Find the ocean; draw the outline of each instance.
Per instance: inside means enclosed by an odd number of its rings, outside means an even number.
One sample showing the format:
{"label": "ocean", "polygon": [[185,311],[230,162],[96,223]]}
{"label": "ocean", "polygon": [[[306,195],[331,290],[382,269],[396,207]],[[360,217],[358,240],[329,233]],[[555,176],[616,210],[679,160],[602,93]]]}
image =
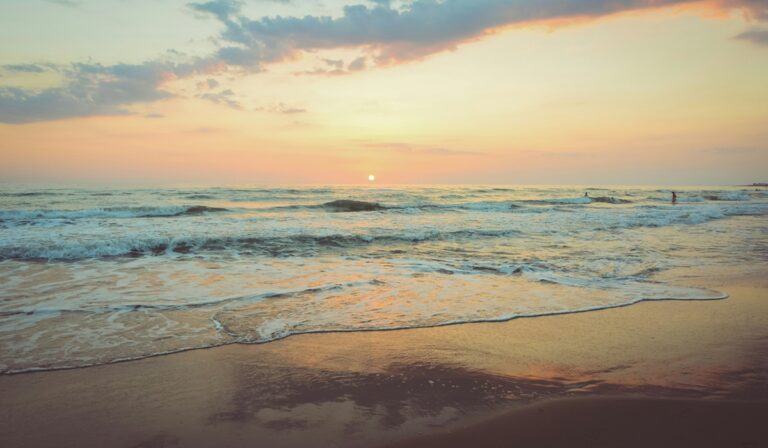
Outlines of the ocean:
{"label": "ocean", "polygon": [[199,187],[137,188],[124,189],[0,187],[0,373],[83,367],[235,343],[267,343],[299,333],[386,330],[492,321],[586,311],[629,305],[644,300],[711,300],[727,298],[727,292],[687,287],[684,280],[663,274],[682,268],[758,265],[768,262],[768,190],[751,187],[675,187],[679,201],[672,205],[670,187],[621,187],[597,188],[501,186],[369,186]]}

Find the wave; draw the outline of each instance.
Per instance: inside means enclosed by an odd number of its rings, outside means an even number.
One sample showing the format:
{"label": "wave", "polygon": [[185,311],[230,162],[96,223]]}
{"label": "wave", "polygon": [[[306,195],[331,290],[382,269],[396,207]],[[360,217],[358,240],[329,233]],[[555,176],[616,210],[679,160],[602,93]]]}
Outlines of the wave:
{"label": "wave", "polygon": [[322,204],[323,207],[335,212],[349,212],[372,211],[377,211],[385,208],[378,203],[354,200],[336,200]]}
{"label": "wave", "polygon": [[703,301],[728,299],[729,294],[714,290],[677,287],[669,287],[668,291],[646,294],[640,293],[612,303],[580,306],[567,309],[516,311],[502,312],[494,316],[476,316],[448,317],[437,320],[414,321],[379,326],[353,325],[309,326],[299,325],[289,317],[254,315],[250,312],[236,309],[231,310],[221,309],[209,317],[212,327],[224,337],[192,345],[183,345],[173,349],[157,350],[159,347],[130,355],[99,359],[69,360],[54,364],[50,363],[12,366],[0,366],[0,375],[45,371],[67,370],[132,361],[187,351],[237,344],[264,344],[302,334],[347,333],[382,331],[395,331],[422,328],[431,328],[474,323],[494,323],[507,322],[515,319],[574,314],[625,307],[648,301]]}
{"label": "wave", "polygon": [[[706,202],[705,198],[701,196],[686,196],[681,193],[677,195],[676,203],[699,203]],[[649,196],[644,199],[654,202],[671,203],[672,198],[671,193],[667,196]]]}
{"label": "wave", "polygon": [[[634,201],[609,196],[593,197],[586,197],[545,199],[523,200],[505,200],[437,203],[425,202],[389,204],[378,202],[349,199],[343,199],[317,204],[304,204],[284,205],[261,208],[256,210],[264,212],[299,210],[322,210],[336,212],[392,211],[397,212],[432,211],[455,211],[459,210],[496,212],[515,211],[530,211],[535,212],[540,211],[541,207],[532,208],[529,206],[556,205],[586,205],[594,203],[617,204],[630,204]],[[544,210],[549,211],[558,210],[550,208]],[[455,199],[461,198],[461,195],[456,195]]]}
{"label": "wave", "polygon": [[78,308],[25,308],[0,311],[0,317],[20,315],[35,316],[45,315],[50,316],[73,313],[74,314],[87,314],[91,315],[150,311],[165,312],[182,311],[207,308],[218,309],[225,305],[237,304],[241,306],[272,299],[281,299],[342,290],[346,288],[355,288],[367,285],[379,285],[383,283],[375,279],[368,281],[357,281],[342,283],[330,283],[325,285],[287,290],[276,290],[240,296],[233,296],[201,301],[184,303],[131,303],[112,306],[86,306]]}
{"label": "wave", "polygon": [[[727,201],[731,202],[740,201],[750,201],[754,198],[748,194],[740,192],[728,192],[726,193],[709,193],[697,195],[687,195],[683,193],[678,193],[677,198],[677,203],[701,203],[709,201]],[[648,200],[656,202],[671,202],[671,192],[669,196],[652,196],[647,198]]]}
{"label": "wave", "polygon": [[599,197],[590,198],[592,202],[606,203],[613,204],[628,204],[634,202],[632,201],[618,198],[614,197],[603,196]]}
{"label": "wave", "polygon": [[[581,306],[563,310],[556,310],[501,313],[497,316],[479,317],[448,318],[435,321],[430,319],[420,322],[411,322],[400,325],[386,325],[371,327],[354,325],[349,327],[313,328],[301,328],[305,325],[296,326],[290,319],[276,318],[266,319],[259,313],[254,321],[247,311],[237,310],[223,310],[216,313],[212,318],[216,327],[234,339],[233,343],[246,344],[257,344],[268,343],[295,335],[304,334],[387,331],[421,328],[430,328],[471,323],[498,323],[520,318],[528,318],[579,313],[624,307],[647,301],[724,300],[730,296],[726,293],[709,289],[678,287],[647,283],[648,291],[613,303],[605,304]],[[660,288],[658,292],[653,291]]]}
{"label": "wave", "polygon": [[201,200],[210,200],[217,199],[215,196],[207,194],[190,194],[183,196],[188,199]]}
{"label": "wave", "polygon": [[588,197],[590,196],[580,196],[582,197],[559,198],[516,201],[519,202],[533,204],[537,204],[576,205],[586,205],[594,203],[621,204],[628,204],[634,202],[629,200],[608,196]]}
{"label": "wave", "polygon": [[519,201],[520,202],[535,204],[547,204],[570,205],[587,205],[596,202],[600,203],[619,204],[628,204],[634,202],[629,200],[608,196],[591,197],[587,196],[583,196],[579,197],[546,199],[529,200]]}
{"label": "wave", "polygon": [[225,208],[221,208],[204,206],[190,206],[183,211],[172,216],[191,216],[203,214],[207,213],[220,212],[225,212],[230,210]]}
{"label": "wave", "polygon": [[420,243],[432,241],[449,241],[467,239],[504,237],[515,236],[518,232],[510,230],[468,230],[444,231],[429,230],[407,234],[366,235],[344,234],[313,235],[309,234],[270,237],[266,236],[191,238],[131,238],[80,243],[76,241],[67,241],[37,246],[24,245],[0,247],[0,260],[8,259],[21,260],[78,260],[98,258],[131,257],[175,255],[208,252],[234,252],[245,255],[265,255],[273,257],[315,255],[318,251],[384,244],[395,244]]}
{"label": "wave", "polygon": [[35,191],[28,192],[6,192],[0,193],[0,197],[27,197],[48,196],[54,196],[64,194],[57,192]]}
{"label": "wave", "polygon": [[[308,188],[304,189],[290,188],[269,188],[239,189],[215,188],[208,191],[189,191],[185,194],[210,194],[214,195],[218,198],[230,200],[263,200],[268,199],[276,195],[283,195],[293,197],[308,195],[327,194],[334,194],[336,190],[328,188]],[[246,199],[241,195],[249,195],[251,199]],[[235,196],[229,197],[231,195]]]}
{"label": "wave", "polygon": [[622,204],[629,204],[634,201],[611,197],[598,197],[594,198],[584,197],[574,198],[544,199],[524,200],[484,201],[447,204],[421,204],[390,206],[383,207],[384,209],[393,210],[413,209],[426,210],[458,210],[477,211],[500,212],[509,211],[538,213],[548,211],[561,211],[563,208],[549,207],[542,207],[540,206],[575,205],[588,205],[593,203]]}
{"label": "wave", "polygon": [[191,206],[168,206],[158,207],[146,206],[124,207],[111,207],[76,210],[0,210],[0,220],[23,220],[60,219],[117,218],[142,218],[165,217],[195,216],[209,213],[230,211],[228,209],[198,205]]}
{"label": "wave", "polygon": [[473,211],[504,212],[525,207],[521,204],[517,204],[511,201],[480,201],[476,202],[452,203],[440,204],[426,203],[404,204],[393,206],[387,206],[386,209],[396,211],[460,211],[458,210]]}
{"label": "wave", "polygon": [[379,202],[374,202],[350,200],[338,200],[319,204],[308,204],[284,205],[254,209],[249,210],[253,212],[312,211],[340,212],[385,211],[399,213],[410,213],[424,211],[458,211],[462,210],[475,211],[501,212],[526,208],[525,206],[508,201],[493,201],[437,204],[433,203],[406,203],[394,205],[385,205]]}
{"label": "wave", "polygon": [[[167,256],[208,253],[227,253],[235,255],[262,255],[272,257],[313,256],[320,252],[332,250],[349,250],[366,246],[408,244],[438,241],[463,241],[507,237],[525,237],[524,229],[507,227],[494,229],[441,230],[427,227],[420,229],[398,230],[392,229],[383,233],[366,234],[348,233],[269,235],[247,235],[202,237],[130,235],[116,239],[83,242],[71,239],[41,241],[36,244],[17,245],[16,240],[9,240],[4,246],[0,246],[0,259],[35,260],[72,260],[119,257]],[[632,211],[619,214],[608,214],[594,223],[598,227],[589,227],[596,230],[613,230],[642,227],[662,227],[674,225],[695,225],[730,216],[766,214],[765,207],[724,207],[713,206],[690,208],[648,205]],[[540,209],[547,213],[556,211],[549,207],[535,207],[522,209],[532,211]]]}
{"label": "wave", "polygon": [[573,198],[562,198],[548,199],[528,201],[532,203],[555,204],[589,204],[593,200],[588,197],[575,197]]}
{"label": "wave", "polygon": [[733,192],[735,193],[729,193],[714,195],[705,195],[704,198],[708,200],[715,201],[749,201],[753,198],[746,193]]}
{"label": "wave", "polygon": [[319,205],[277,207],[280,208],[304,208],[308,209],[320,207],[337,211],[413,210],[457,210],[497,212],[514,210],[519,211],[531,205],[587,205],[595,202],[611,204],[629,204],[633,201],[612,197],[603,196],[593,198],[587,197],[532,200],[518,200],[484,201],[440,204],[426,203],[391,205],[383,205],[379,203],[349,200],[339,200]]}

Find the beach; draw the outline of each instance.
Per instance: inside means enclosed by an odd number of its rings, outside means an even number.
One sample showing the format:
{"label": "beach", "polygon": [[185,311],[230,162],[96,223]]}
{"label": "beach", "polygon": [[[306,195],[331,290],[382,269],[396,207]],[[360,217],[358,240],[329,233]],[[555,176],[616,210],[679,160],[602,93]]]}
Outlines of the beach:
{"label": "beach", "polygon": [[719,300],[728,296],[725,290],[681,282],[669,272],[698,266],[719,272],[764,264],[768,191],[738,187],[689,187],[678,189],[678,203],[671,203],[668,188],[621,186],[585,189],[569,186],[461,186],[295,186],[277,187],[115,188],[104,191],[86,188],[31,189],[19,187],[0,192],[0,374],[93,366],[231,344],[262,344],[302,334],[423,328],[569,314],[626,306],[649,300]]}
{"label": "beach", "polygon": [[764,422],[768,405],[768,290],[762,265],[735,270],[690,269],[666,274],[693,287],[715,288],[730,294],[728,299],[700,301],[655,301],[591,312],[409,330],[297,335],[266,344],[230,345],[87,368],[0,376],[0,395],[4,398],[0,426],[4,446],[141,447],[196,446],[465,446],[469,443],[482,446],[764,446],[768,441]]}
{"label": "beach", "polygon": [[768,448],[768,36],[768,0],[3,0],[0,10],[0,117],[0,448],[484,448]]}
{"label": "beach", "polygon": [[533,447],[669,447],[692,446],[698,447],[763,446],[768,436],[763,424],[768,407],[765,403],[667,399],[613,398],[572,399],[556,400],[531,405],[470,427],[434,436],[418,437],[392,447],[454,447],[473,446],[496,447],[518,446]]}

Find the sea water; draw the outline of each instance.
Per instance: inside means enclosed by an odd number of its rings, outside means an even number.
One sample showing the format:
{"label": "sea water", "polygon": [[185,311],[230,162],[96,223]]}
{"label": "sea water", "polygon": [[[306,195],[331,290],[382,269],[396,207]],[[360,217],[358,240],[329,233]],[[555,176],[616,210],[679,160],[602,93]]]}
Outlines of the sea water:
{"label": "sea water", "polygon": [[234,343],[265,343],[299,333],[412,328],[586,311],[661,299],[724,299],[726,292],[698,289],[661,281],[660,274],[673,268],[706,265],[764,264],[768,259],[768,191],[745,187],[677,189],[678,202],[672,205],[670,188],[630,187],[593,188],[493,186],[331,187],[326,186],[90,189],[0,186],[0,373],[86,366]]}

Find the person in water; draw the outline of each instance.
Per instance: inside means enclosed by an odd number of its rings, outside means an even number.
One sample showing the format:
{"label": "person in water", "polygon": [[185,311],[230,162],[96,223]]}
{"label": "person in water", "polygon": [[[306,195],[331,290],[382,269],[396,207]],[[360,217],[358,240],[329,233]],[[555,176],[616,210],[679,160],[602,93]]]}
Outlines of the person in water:
{"label": "person in water", "polygon": [[676,204],[677,202],[677,196],[675,192],[673,190],[672,195],[672,204]]}
{"label": "person in water", "polygon": [[584,195],[584,197],[589,197],[589,196],[588,192],[585,192]]}

